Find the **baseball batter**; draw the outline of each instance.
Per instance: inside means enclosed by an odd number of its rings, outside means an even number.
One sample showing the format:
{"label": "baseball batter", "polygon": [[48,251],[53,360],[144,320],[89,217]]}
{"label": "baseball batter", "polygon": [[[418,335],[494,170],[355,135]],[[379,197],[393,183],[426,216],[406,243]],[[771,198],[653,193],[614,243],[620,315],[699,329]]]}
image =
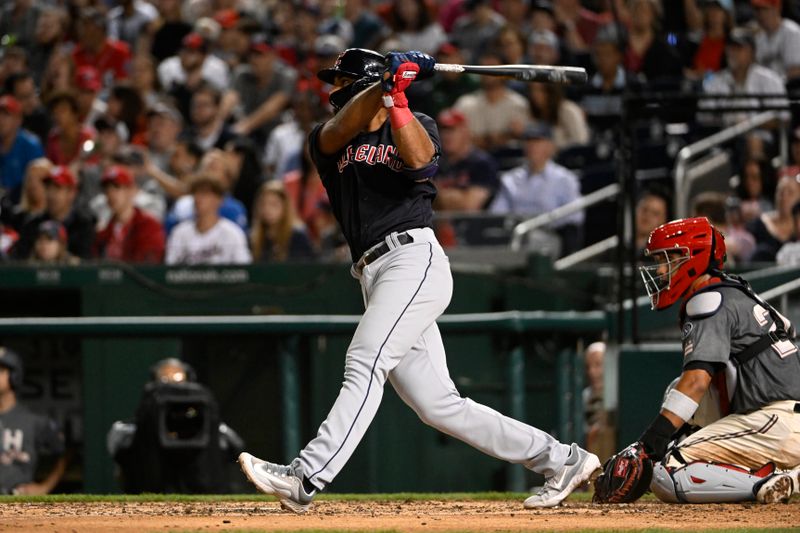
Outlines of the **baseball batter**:
{"label": "baseball batter", "polygon": [[[683,373],[667,392],[658,416],[637,442],[610,460],[597,484],[600,501],[626,501],[625,486],[635,487],[637,482],[622,483],[639,458],[655,461],[651,490],[663,501],[678,503],[729,502],[755,500],[764,503],[786,501],[800,489],[800,359],[791,323],[749,288],[743,279],[726,274],[722,269],[725,258],[725,244],[722,234],[703,217],[677,220],[656,228],[650,235],[645,252],[655,263],[640,268],[653,309],[663,310],[680,300],[683,352]],[[684,438],[676,437],[676,432],[687,424],[702,428]]]}
{"label": "baseball batter", "polygon": [[523,505],[530,508],[555,506],[600,467],[598,458],[575,445],[564,445],[548,434],[460,396],[449,375],[441,337],[435,321],[448,306],[453,289],[448,260],[432,232],[432,201],[437,193],[431,179],[436,172],[440,146],[436,123],[428,116],[410,111],[404,91],[416,78],[433,74],[434,58],[418,52],[380,54],[364,49],[348,49],[339,56],[333,68],[320,71],[319,78],[335,86],[329,98],[337,113],[310,133],[310,150],[352,254],[352,274],[360,283],[366,309],[347,352],[343,386],[318,434],[289,466],[275,465],[243,452],[238,459],[246,476],[263,492],[277,496],[284,507],[298,513],[308,509],[315,494],[329,485],[345,465],[365,433],[379,407],[385,382],[389,380],[401,398],[428,424],[496,458],[523,465],[544,475],[547,481],[541,492],[528,498]]}

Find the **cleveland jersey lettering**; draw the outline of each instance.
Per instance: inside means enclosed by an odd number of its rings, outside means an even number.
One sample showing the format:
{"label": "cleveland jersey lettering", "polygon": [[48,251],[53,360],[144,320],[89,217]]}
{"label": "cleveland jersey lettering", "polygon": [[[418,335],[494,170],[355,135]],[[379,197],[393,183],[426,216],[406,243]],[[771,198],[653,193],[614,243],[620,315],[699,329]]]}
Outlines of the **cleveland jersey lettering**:
{"label": "cleveland jersey lettering", "polygon": [[357,147],[349,144],[337,163],[338,171],[341,173],[347,165],[353,162],[362,162],[371,165],[381,164],[387,166],[395,172],[400,171],[403,167],[403,161],[398,157],[396,147],[391,145],[380,144],[376,146],[368,144],[362,144]]}

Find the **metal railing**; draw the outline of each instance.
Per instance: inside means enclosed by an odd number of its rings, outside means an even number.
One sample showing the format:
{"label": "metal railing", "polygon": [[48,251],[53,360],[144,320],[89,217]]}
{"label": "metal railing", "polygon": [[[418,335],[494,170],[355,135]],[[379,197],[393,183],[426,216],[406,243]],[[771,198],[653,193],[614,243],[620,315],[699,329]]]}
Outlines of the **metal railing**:
{"label": "metal railing", "polygon": [[766,111],[757,114],[701,140],[682,148],[677,155],[674,173],[675,201],[675,210],[676,218],[684,218],[688,215],[690,185],[693,177],[688,174],[687,170],[690,160],[702,153],[721,145],[735,138],[760,127],[781,117],[777,111]]}
{"label": "metal railing", "polygon": [[606,186],[546,213],[537,216],[517,224],[513,230],[511,242],[511,249],[518,252],[522,246],[522,242],[526,234],[534,230],[547,225],[559,219],[570,215],[601,202],[614,198],[620,193],[620,188],[619,184],[615,183]]}

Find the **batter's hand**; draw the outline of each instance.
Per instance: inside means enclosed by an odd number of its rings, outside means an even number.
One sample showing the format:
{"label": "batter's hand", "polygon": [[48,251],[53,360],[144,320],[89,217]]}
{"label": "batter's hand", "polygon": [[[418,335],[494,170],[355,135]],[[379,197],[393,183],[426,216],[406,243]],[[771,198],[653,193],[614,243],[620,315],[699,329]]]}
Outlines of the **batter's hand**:
{"label": "batter's hand", "polygon": [[[430,76],[433,72],[435,62],[434,58],[427,54],[416,51],[408,52],[391,52],[387,54],[385,63],[386,67],[384,75],[383,88],[385,92],[399,92],[405,90],[414,79],[423,79]],[[401,88],[395,89],[395,85],[405,85]],[[412,76],[409,71],[415,71],[416,75]],[[401,70],[406,73],[401,74]]]}

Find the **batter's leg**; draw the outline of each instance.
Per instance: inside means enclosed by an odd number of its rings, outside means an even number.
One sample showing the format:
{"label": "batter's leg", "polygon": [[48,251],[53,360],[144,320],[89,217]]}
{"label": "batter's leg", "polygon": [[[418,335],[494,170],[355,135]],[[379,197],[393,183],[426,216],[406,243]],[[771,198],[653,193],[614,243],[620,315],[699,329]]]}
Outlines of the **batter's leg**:
{"label": "batter's leg", "polygon": [[415,411],[423,422],[478,449],[491,456],[513,463],[521,464],[534,471],[549,477],[562,469],[570,452],[570,446],[561,443],[549,434],[531,426],[506,416],[486,406],[460,396],[449,374],[444,348],[438,327],[435,323],[426,329],[420,338],[389,375],[389,379],[400,397]]}
{"label": "batter's leg", "polygon": [[368,304],[347,352],[343,386],[326,419],[321,426],[317,435],[301,452],[299,457],[308,480],[320,490],[332,481],[350,457],[369,426],[380,404],[387,375],[409,351],[425,329],[442,313],[448,304],[452,290],[452,281],[447,260],[440,248],[427,242],[403,246],[365,269],[362,279]]}

